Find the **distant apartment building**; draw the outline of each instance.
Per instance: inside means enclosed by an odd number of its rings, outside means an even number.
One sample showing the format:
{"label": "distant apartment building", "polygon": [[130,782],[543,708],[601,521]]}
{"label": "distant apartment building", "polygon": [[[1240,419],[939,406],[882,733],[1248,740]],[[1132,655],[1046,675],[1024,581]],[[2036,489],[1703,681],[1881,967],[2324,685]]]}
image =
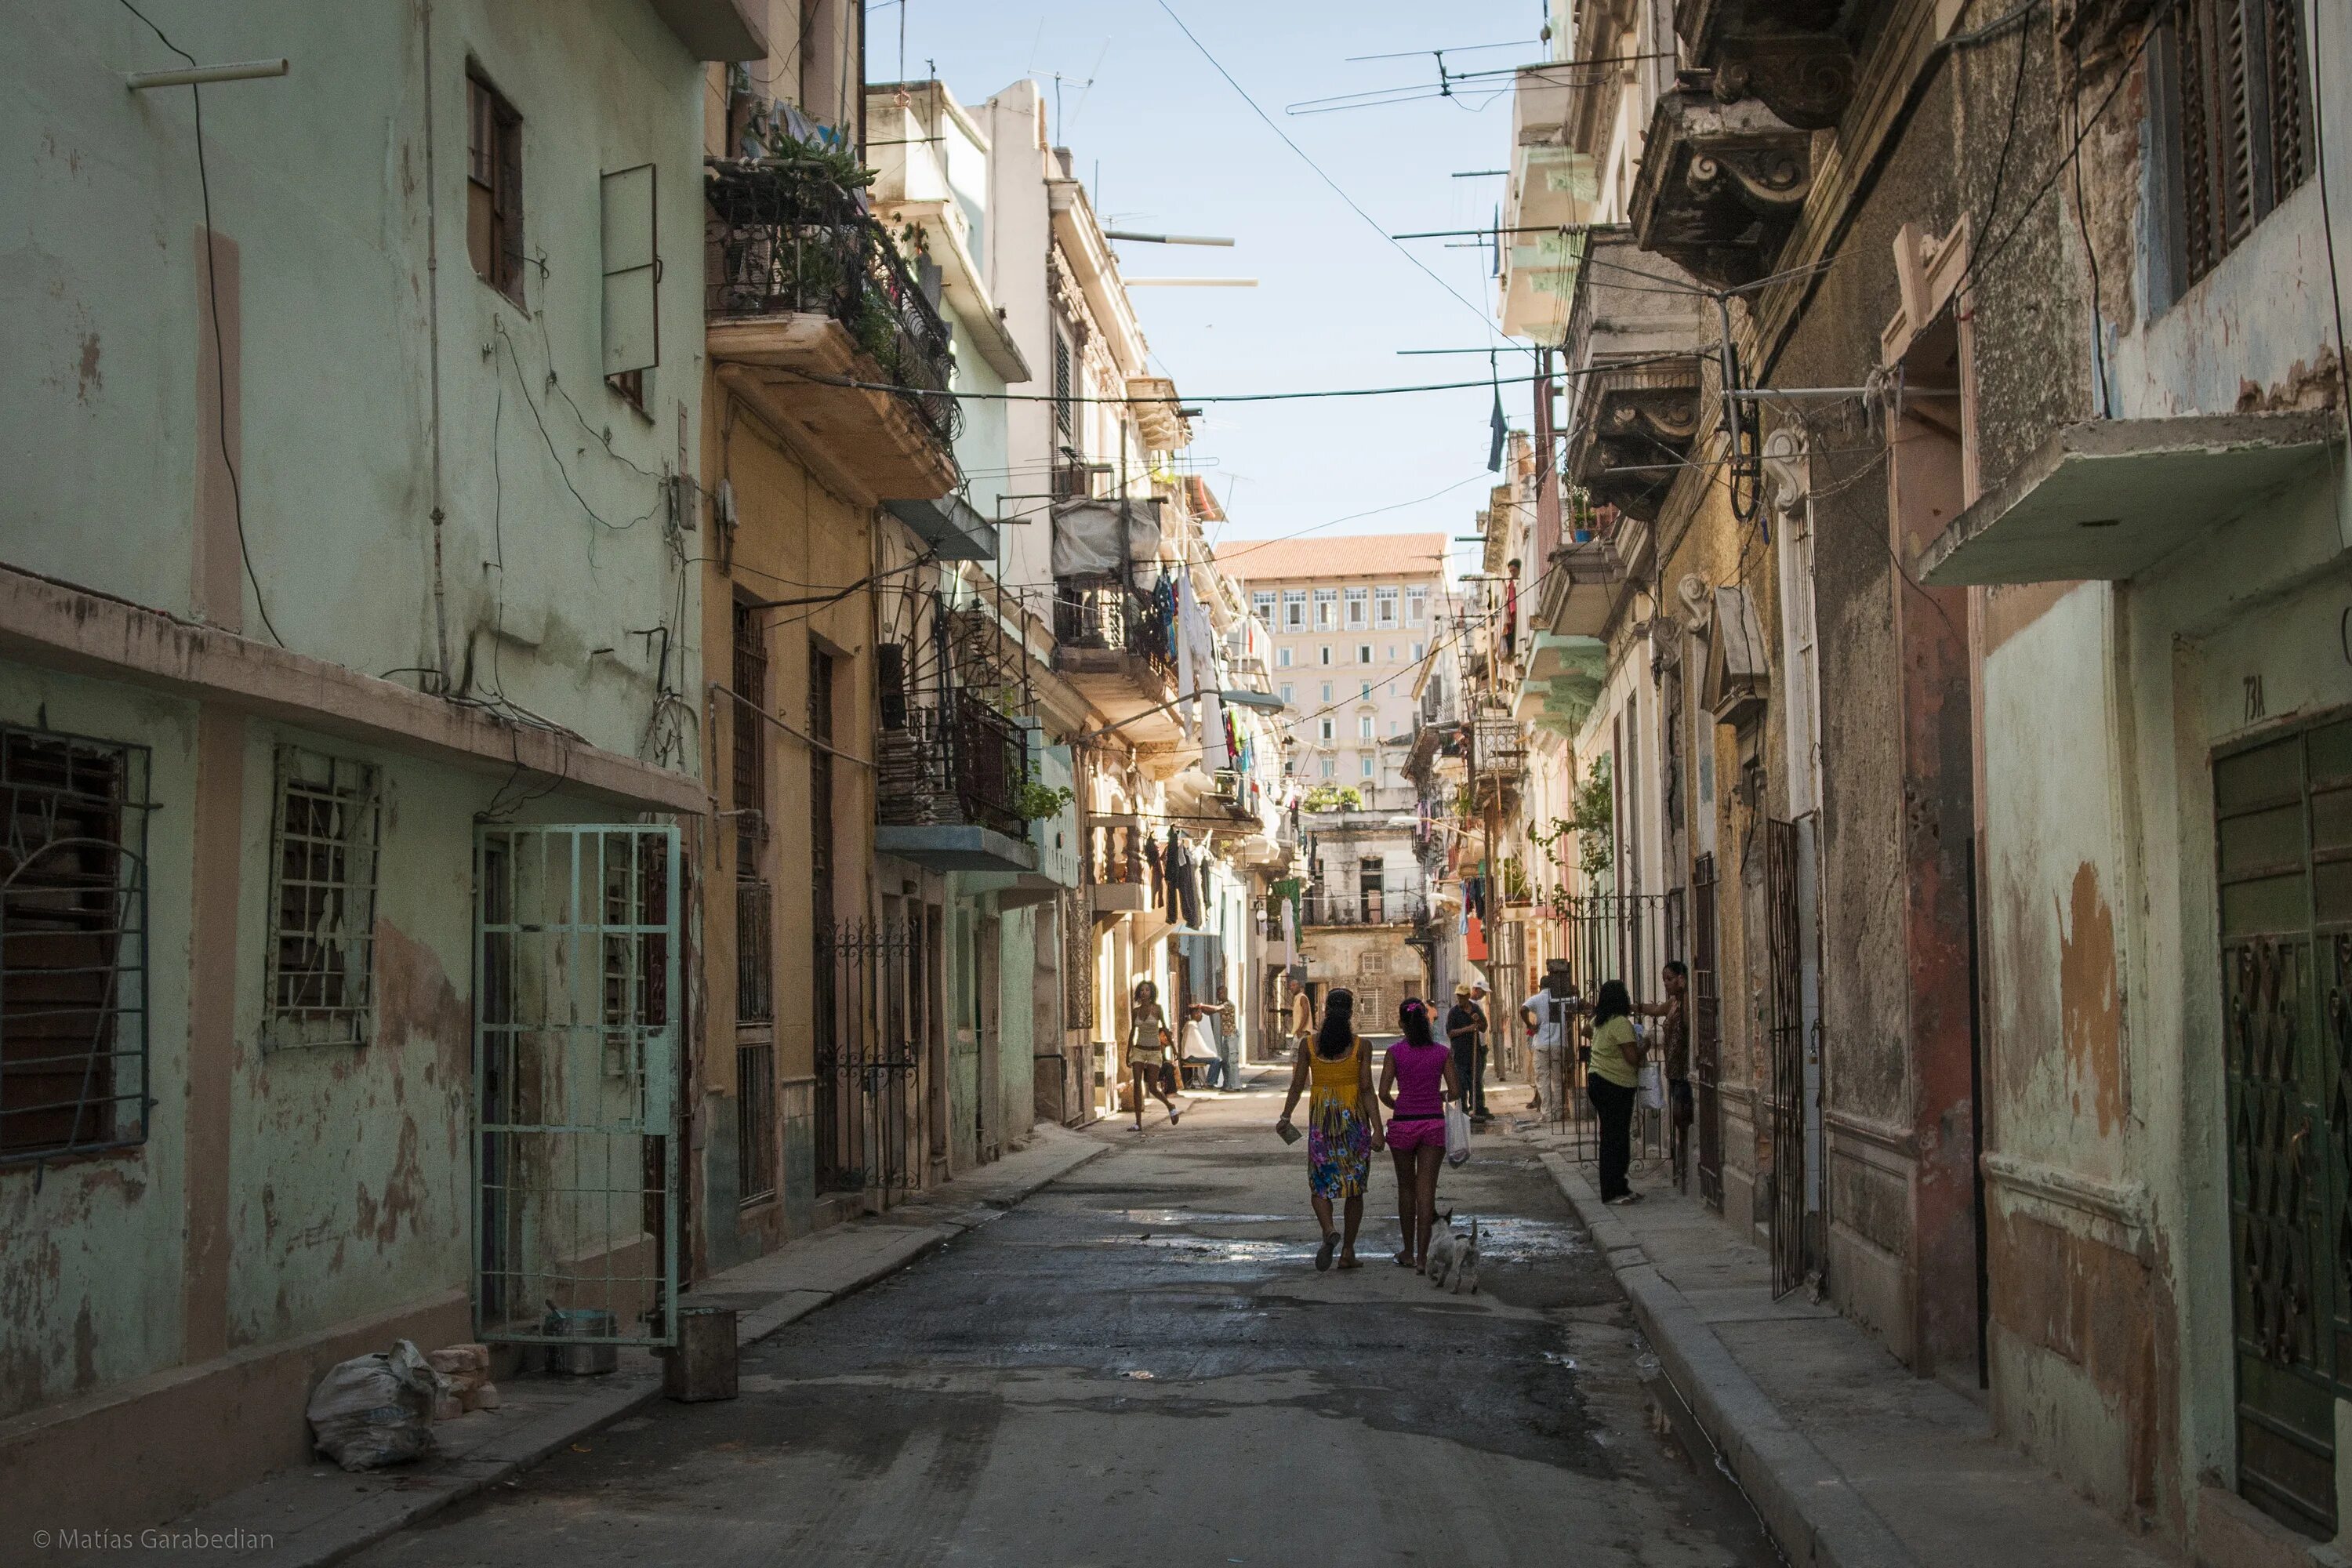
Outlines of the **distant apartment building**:
{"label": "distant apartment building", "polygon": [[1410,806],[1413,795],[1402,769],[1414,727],[1414,677],[1436,637],[1447,540],[1441,533],[1334,537],[1234,543],[1219,552],[1219,563],[1246,585],[1255,612],[1272,631],[1274,690],[1289,704],[1292,768],[1310,790],[1324,784],[1356,788],[1369,810]]}

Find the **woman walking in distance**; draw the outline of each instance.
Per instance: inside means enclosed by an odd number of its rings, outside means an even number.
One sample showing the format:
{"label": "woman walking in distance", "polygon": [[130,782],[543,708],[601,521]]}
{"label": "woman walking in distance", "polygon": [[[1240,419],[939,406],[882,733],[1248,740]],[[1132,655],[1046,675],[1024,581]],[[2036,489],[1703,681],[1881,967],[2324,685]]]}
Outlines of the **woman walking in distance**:
{"label": "woman walking in distance", "polygon": [[[1346,989],[1334,989],[1326,999],[1323,1020],[1312,1040],[1298,1052],[1289,1092],[1276,1129],[1291,1137],[1291,1117],[1302,1094],[1312,1089],[1307,1133],[1311,1201],[1323,1238],[1315,1261],[1318,1271],[1331,1268],[1335,1248],[1341,1269],[1360,1267],[1354,1252],[1372,1151],[1382,1145],[1383,1134],[1378,1103],[1372,1093],[1368,1052],[1353,1026],[1354,994]],[[1343,1206],[1344,1234],[1333,1226],[1333,1204]]]}
{"label": "woman walking in distance", "polygon": [[1169,1089],[1162,1086],[1161,1070],[1169,1056],[1169,1039],[1166,1016],[1159,1004],[1156,984],[1146,978],[1136,984],[1130,1009],[1127,1055],[1134,1083],[1134,1131],[1142,1132],[1146,1094],[1158,1097],[1168,1109],[1170,1124],[1177,1123],[1181,1115]]}
{"label": "woman walking in distance", "polygon": [[1459,1099],[1459,1080],[1451,1049],[1434,1039],[1428,1006],[1419,998],[1407,998],[1399,1008],[1402,1038],[1387,1050],[1378,1099],[1390,1109],[1386,1139],[1397,1176],[1402,1248],[1394,1255],[1396,1263],[1424,1273],[1435,1214],[1435,1189],[1445,1149],[1444,1102]]}
{"label": "woman walking in distance", "polygon": [[1638,1201],[1641,1195],[1631,1189],[1628,1178],[1631,1158],[1631,1122],[1634,1111],[1643,1046],[1632,1018],[1633,1005],[1624,982],[1613,979],[1601,983],[1593,1003],[1587,1090],[1600,1124],[1598,1173],[1602,1201],[1615,1205]]}

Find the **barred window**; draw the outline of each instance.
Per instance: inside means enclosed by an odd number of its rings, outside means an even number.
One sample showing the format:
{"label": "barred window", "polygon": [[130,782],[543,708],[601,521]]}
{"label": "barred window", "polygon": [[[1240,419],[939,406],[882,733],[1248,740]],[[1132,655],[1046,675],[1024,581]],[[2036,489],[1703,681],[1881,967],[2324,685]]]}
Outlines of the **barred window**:
{"label": "barred window", "polygon": [[2175,141],[2183,285],[2201,279],[2309,175],[2313,164],[2306,51],[2301,0],[2183,0],[2174,10],[2168,53],[2177,124]]}
{"label": "barred window", "polygon": [[0,726],[0,1163],[33,1160],[138,1143],[146,1135],[147,1084],[145,820],[149,755],[145,748],[47,731]]}
{"label": "barred window", "polygon": [[373,1024],[373,951],[381,804],[380,774],[374,766],[282,745],[278,749],[271,892],[272,928],[268,951],[268,1044],[274,1048],[368,1044]]}

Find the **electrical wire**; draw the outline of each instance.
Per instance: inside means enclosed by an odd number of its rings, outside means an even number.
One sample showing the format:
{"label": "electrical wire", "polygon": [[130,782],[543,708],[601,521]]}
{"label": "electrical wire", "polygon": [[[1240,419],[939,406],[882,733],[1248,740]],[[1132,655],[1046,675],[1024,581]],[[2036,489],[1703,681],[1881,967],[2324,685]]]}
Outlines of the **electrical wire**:
{"label": "electrical wire", "polygon": [[[217,287],[218,263],[202,118],[200,85],[189,83],[205,245],[205,278],[215,350],[216,407],[216,435],[223,467],[230,484],[240,555],[261,622],[273,641],[282,647],[287,646],[272,620],[258,580],[246,531],[241,480],[228,449],[228,403],[226,381],[226,352]],[[167,47],[193,68],[197,63],[194,57],[173,43],[154,22],[128,0],[118,0]]]}
{"label": "electrical wire", "polygon": [[1346,205],[1410,262],[1446,293],[1475,314],[1490,338],[1495,337],[1495,326],[1488,311],[1462,294],[1418,258],[1389,237],[1389,230],[1349,195],[1249,94],[1183,21],[1168,0],[1157,0],[1160,7],[1199,53],[1255,114]]}

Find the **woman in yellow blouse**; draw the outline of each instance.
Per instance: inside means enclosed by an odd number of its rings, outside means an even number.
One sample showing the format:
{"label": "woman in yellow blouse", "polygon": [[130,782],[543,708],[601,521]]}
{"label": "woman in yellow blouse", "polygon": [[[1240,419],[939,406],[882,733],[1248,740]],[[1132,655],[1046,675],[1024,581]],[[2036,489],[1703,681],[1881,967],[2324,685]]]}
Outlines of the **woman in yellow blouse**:
{"label": "woman in yellow blouse", "polygon": [[[1312,1087],[1307,1133],[1311,1201],[1323,1238],[1315,1262],[1318,1271],[1331,1268],[1336,1248],[1339,1268],[1360,1268],[1354,1250],[1372,1152],[1384,1145],[1378,1100],[1373,1096],[1368,1050],[1353,1026],[1354,996],[1347,989],[1335,989],[1327,996],[1323,1021],[1311,1041],[1301,1041],[1287,1099],[1276,1127],[1287,1134],[1297,1101]],[[1343,1205],[1344,1235],[1333,1226],[1333,1203]]]}

